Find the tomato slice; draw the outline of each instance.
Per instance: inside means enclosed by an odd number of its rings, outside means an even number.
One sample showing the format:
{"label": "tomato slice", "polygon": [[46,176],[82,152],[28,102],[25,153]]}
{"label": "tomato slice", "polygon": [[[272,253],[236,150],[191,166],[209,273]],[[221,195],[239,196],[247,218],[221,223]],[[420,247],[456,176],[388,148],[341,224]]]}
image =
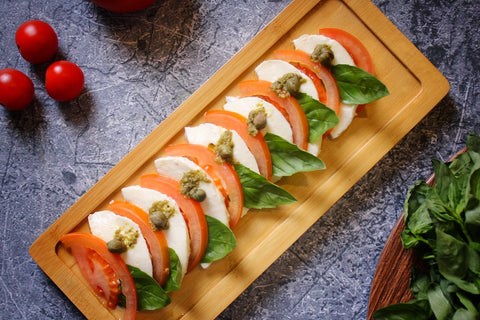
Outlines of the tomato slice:
{"label": "tomato slice", "polygon": [[164,286],[168,277],[170,270],[170,257],[166,237],[162,231],[153,231],[150,225],[148,213],[142,209],[128,202],[122,201],[115,201],[109,204],[109,209],[116,214],[130,219],[138,225],[143,235],[148,246],[152,261],[153,267],[153,278],[158,282],[160,286]]}
{"label": "tomato slice", "polygon": [[[119,254],[114,254],[109,251],[105,242],[101,239],[91,234],[80,232],[75,232],[61,236],[59,240],[67,250],[71,252],[75,258],[78,264],[82,274],[92,287],[96,293],[103,292],[103,296],[108,297],[107,305],[111,304],[115,300],[109,300],[115,293],[114,287],[118,288],[118,283],[120,280],[122,287],[122,293],[126,298],[126,306],[124,316],[124,320],[134,320],[137,312],[137,294],[135,284],[126,264]],[[106,292],[104,290],[114,290]],[[114,276],[110,271],[113,270]]]}
{"label": "tomato slice", "polygon": [[321,102],[325,104],[327,100],[327,96],[325,88],[323,85],[323,83],[319,77],[309,68],[299,63],[291,63],[293,66],[304,74],[311,79],[315,87],[318,94],[319,100]]}
{"label": "tomato slice", "polygon": [[165,149],[166,153],[171,156],[180,156],[188,158],[207,171],[217,185],[219,184],[223,190],[225,190],[227,200],[227,206],[229,213],[229,225],[232,230],[238,223],[242,214],[244,200],[242,186],[233,166],[227,163],[220,163],[216,161],[217,154],[205,146],[192,144],[179,144],[169,146]]}
{"label": "tomato slice", "polygon": [[334,77],[328,69],[320,64],[315,62],[311,60],[309,54],[303,51],[299,50],[276,50],[274,53],[275,58],[286,61],[292,63],[298,64],[313,71],[318,77],[322,82],[325,88],[326,94],[326,101],[324,102],[326,106],[335,111],[337,115],[340,115],[341,110],[340,101],[340,96],[338,87]]}
{"label": "tomato slice", "polygon": [[309,128],[306,116],[303,110],[296,99],[292,97],[280,98],[274,91],[270,90],[271,84],[270,82],[262,80],[249,80],[239,83],[238,87],[242,96],[257,96],[265,99],[279,109],[282,113],[287,115],[287,119],[292,127],[293,139],[293,143],[303,150],[307,150],[308,148]]}
{"label": "tomato slice", "polygon": [[260,173],[262,175],[269,180],[271,180],[272,172],[272,165],[270,153],[268,146],[262,134],[260,133],[255,136],[249,135],[248,130],[247,119],[238,113],[224,110],[212,110],[205,113],[204,116],[205,121],[222,127],[226,129],[236,131],[245,142],[257,161]]}
{"label": "tomato slice", "polygon": [[[334,28],[324,28],[319,30],[319,34],[320,34],[335,40],[341,44],[345,48],[352,58],[356,66],[372,74],[374,74],[373,62],[369,53],[365,46],[353,35],[343,30]],[[359,105],[356,110],[357,115],[365,109],[365,105]]]}
{"label": "tomato slice", "polygon": [[200,203],[191,199],[184,197],[180,191],[180,183],[172,178],[156,174],[148,174],[140,177],[140,186],[146,188],[155,190],[169,196],[175,200],[186,222],[191,241],[190,244],[190,253],[187,271],[188,272],[194,269],[201,260],[205,252],[208,241],[208,229],[204,213]]}
{"label": "tomato slice", "polygon": [[319,30],[319,34],[335,40],[341,44],[347,51],[351,56],[356,66],[372,74],[374,74],[373,62],[369,53],[365,46],[353,35],[343,30],[334,28],[324,28]]}

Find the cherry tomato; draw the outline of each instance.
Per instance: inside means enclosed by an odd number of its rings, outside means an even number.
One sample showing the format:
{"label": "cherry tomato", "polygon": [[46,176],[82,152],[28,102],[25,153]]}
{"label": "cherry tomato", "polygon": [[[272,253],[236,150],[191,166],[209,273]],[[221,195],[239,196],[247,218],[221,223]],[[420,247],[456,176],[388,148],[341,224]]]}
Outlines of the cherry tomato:
{"label": "cherry tomato", "polygon": [[245,142],[257,161],[260,173],[270,181],[272,176],[272,165],[270,152],[262,134],[258,134],[255,136],[249,135],[248,130],[247,119],[241,115],[230,111],[222,110],[210,110],[203,115],[206,122],[218,125],[228,130],[235,130]]}
{"label": "cherry tomato", "polygon": [[157,0],[90,0],[95,3],[101,7],[108,10],[119,13],[125,13],[137,11],[143,9],[147,7]]}
{"label": "cherry tomato", "polygon": [[74,99],[79,96],[84,86],[84,75],[81,69],[74,63],[67,61],[56,61],[49,66],[46,72],[46,84],[45,84],[47,92],[52,98],[58,101],[69,101]]}
{"label": "cherry tomato", "polygon": [[0,70],[0,103],[7,109],[15,111],[21,110],[27,107],[32,101],[34,94],[34,87],[30,78],[20,71],[8,68],[6,69]]}
{"label": "cherry tomato", "polygon": [[24,59],[31,63],[43,63],[53,58],[58,48],[58,39],[56,33],[50,25],[42,21],[36,20],[32,20],[24,23],[17,29],[15,39],[18,49]]}
{"label": "cherry tomato", "polygon": [[81,273],[92,287],[94,291],[107,299],[107,305],[111,308],[115,308],[115,304],[118,294],[118,283],[121,282],[122,289],[122,293],[126,298],[126,306],[124,316],[124,320],[133,320],[136,318],[137,304],[137,293],[134,281],[126,264],[119,254],[114,254],[109,251],[105,242],[99,238],[91,234],[79,232],[73,232],[60,237],[60,241],[66,249],[71,251],[79,266]]}

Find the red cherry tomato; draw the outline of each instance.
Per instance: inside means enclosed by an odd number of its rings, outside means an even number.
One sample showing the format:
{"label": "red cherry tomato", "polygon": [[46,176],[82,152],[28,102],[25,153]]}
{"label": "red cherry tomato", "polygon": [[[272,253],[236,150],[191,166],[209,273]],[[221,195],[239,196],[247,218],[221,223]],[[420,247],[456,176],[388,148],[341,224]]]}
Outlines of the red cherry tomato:
{"label": "red cherry tomato", "polygon": [[147,7],[157,0],[90,0],[95,3],[101,7],[108,10],[119,13],[125,13],[137,11],[143,9]]}
{"label": "red cherry tomato", "polygon": [[74,63],[67,61],[57,61],[49,66],[46,72],[46,84],[45,84],[47,92],[52,98],[58,101],[67,101],[72,100],[79,96],[84,86],[84,76],[82,70]]}
{"label": "red cherry tomato", "polygon": [[30,78],[20,71],[8,68],[6,69],[0,70],[0,103],[7,109],[15,111],[25,109],[31,102],[34,95],[34,87]]}
{"label": "red cherry tomato", "polygon": [[58,39],[56,33],[50,25],[42,21],[36,20],[32,20],[24,23],[18,28],[15,36],[15,40],[19,51],[24,59],[31,63],[43,63],[53,58],[58,48]]}

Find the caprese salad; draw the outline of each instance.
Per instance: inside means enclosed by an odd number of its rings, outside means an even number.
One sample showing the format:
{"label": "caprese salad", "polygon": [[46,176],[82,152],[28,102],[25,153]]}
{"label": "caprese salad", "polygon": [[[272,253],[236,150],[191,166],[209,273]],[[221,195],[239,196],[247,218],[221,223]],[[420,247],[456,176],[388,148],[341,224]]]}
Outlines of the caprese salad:
{"label": "caprese salad", "polygon": [[337,29],[321,29],[319,34],[302,36],[293,41],[294,49],[274,51],[274,59],[264,61],[255,68],[256,78],[238,84],[240,96],[227,97],[222,110],[207,111],[200,125],[184,128],[186,143],[167,146],[163,157],[154,160],[157,172],[143,175],[137,185],[124,187],[121,191],[123,201],[112,201],[106,209],[88,215],[88,223],[91,233],[75,232],[63,235],[59,241],[75,258],[83,276],[108,308],[125,307],[124,319],[135,319],[137,311],[158,309],[167,306],[171,302],[168,292],[179,289],[186,274],[199,265],[203,268],[224,257],[236,247],[235,227],[249,209],[273,208],[295,202],[296,198],[274,182],[296,173],[325,169],[325,165],[319,157],[322,141],[327,136],[334,139],[347,129],[355,116],[364,105],[388,95],[388,89],[375,77],[370,55],[360,41],[347,32]]}

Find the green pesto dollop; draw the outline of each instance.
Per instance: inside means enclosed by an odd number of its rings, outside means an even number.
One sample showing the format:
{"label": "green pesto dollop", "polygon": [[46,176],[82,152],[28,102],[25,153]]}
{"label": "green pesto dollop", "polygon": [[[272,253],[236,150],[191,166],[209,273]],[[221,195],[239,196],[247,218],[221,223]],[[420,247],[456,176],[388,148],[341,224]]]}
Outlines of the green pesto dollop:
{"label": "green pesto dollop", "polygon": [[330,67],[334,58],[334,54],[330,46],[326,44],[320,44],[315,47],[315,48],[310,57],[311,60],[315,62],[320,63],[324,66],[326,67]]}
{"label": "green pesto dollop", "polygon": [[137,242],[139,235],[138,231],[131,227],[119,227],[115,232],[113,239],[107,242],[107,247],[110,252],[115,253],[122,253],[126,251],[130,248],[133,248]]}
{"label": "green pesto dollop", "polygon": [[206,194],[204,190],[200,188],[200,182],[205,182],[210,183],[210,181],[205,173],[199,170],[192,170],[185,173],[182,177],[180,181],[181,186],[180,187],[181,194],[188,198],[193,199],[201,203],[206,198]]}
{"label": "green pesto dollop", "polygon": [[261,130],[265,128],[267,124],[267,116],[265,110],[263,106],[259,106],[258,108],[254,109],[249,113],[247,121],[248,129],[248,133],[253,136],[257,135],[259,130]]}
{"label": "green pesto dollop", "polygon": [[213,147],[213,151],[217,154],[217,158],[216,161],[221,163],[226,162],[230,164],[233,164],[233,154],[234,144],[232,138],[232,132],[229,130],[225,130],[221,135],[219,139],[215,145]]}
{"label": "green pesto dollop", "polygon": [[273,82],[270,89],[278,94],[282,98],[284,98],[292,95],[292,96],[299,92],[300,86],[305,80],[299,75],[295,73],[287,73],[277,80]]}
{"label": "green pesto dollop", "polygon": [[166,230],[169,228],[169,218],[177,212],[175,208],[166,200],[161,200],[153,203],[149,210],[149,218],[153,231]]}

